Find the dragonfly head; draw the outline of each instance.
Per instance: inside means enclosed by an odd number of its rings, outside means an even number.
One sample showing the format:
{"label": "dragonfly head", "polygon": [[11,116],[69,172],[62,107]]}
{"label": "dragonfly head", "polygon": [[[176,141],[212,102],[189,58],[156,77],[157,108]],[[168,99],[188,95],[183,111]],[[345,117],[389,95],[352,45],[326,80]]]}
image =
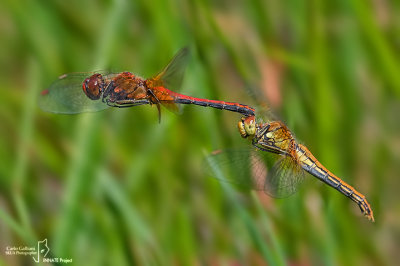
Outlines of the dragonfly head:
{"label": "dragonfly head", "polygon": [[100,97],[103,91],[104,87],[104,80],[101,74],[96,73],[91,76],[90,77],[85,79],[82,85],[83,90],[87,97],[88,97],[92,100],[98,100]]}
{"label": "dragonfly head", "polygon": [[242,117],[241,121],[239,121],[238,126],[239,131],[242,137],[245,138],[250,137],[250,138],[254,137],[256,130],[256,125],[255,118],[254,116],[250,116],[248,117]]}

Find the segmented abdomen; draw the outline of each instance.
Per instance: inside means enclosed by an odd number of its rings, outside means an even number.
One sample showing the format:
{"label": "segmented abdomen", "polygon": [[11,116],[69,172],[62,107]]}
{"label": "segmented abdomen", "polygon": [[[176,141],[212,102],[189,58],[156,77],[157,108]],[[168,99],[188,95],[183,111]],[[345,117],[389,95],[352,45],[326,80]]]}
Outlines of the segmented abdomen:
{"label": "segmented abdomen", "polygon": [[174,102],[180,104],[192,104],[206,107],[210,107],[220,109],[236,112],[240,113],[246,116],[254,116],[255,114],[255,109],[247,105],[232,102],[228,102],[212,100],[197,98],[179,94],[173,96],[175,96],[175,98]]}
{"label": "segmented abdomen", "polygon": [[302,168],[309,173],[319,179],[323,182],[334,188],[358,204],[363,214],[370,220],[374,221],[373,212],[371,208],[364,195],[360,193],[351,186],[333,174],[322,165],[311,153],[304,145],[297,144],[296,151],[297,156]]}

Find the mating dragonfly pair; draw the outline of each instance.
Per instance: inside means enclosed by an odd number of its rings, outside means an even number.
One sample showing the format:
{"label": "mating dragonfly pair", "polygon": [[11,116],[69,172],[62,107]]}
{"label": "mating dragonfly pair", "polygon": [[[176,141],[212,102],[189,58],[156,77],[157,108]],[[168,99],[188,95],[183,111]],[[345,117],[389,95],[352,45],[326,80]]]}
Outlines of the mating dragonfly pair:
{"label": "mating dragonfly pair", "polygon": [[[178,112],[181,104],[190,104],[232,111],[244,115],[238,125],[241,137],[251,139],[254,149],[245,151],[239,150],[228,150],[214,153],[207,158],[218,179],[244,185],[257,190],[261,190],[274,197],[285,197],[295,193],[305,173],[307,172],[351,199],[359,206],[363,214],[370,220],[374,221],[372,209],[364,196],[349,185],[326,169],[311,153],[306,147],[296,142],[290,130],[281,121],[275,121],[268,123],[256,123],[255,116],[255,109],[247,105],[237,103],[195,98],[172,91],[180,88],[188,59],[188,49],[184,48],[178,52],[168,65],[157,75],[148,79],[144,79],[129,72],[115,73],[106,72],[74,73],[63,75],[48,88],[41,93],[39,100],[39,105],[44,111],[68,114],[99,111],[111,107],[117,107],[121,108],[142,105],[157,105],[159,120],[161,119],[161,105],[174,112]],[[237,169],[226,174],[220,173],[224,168]],[[272,165],[271,160],[263,159],[275,154]]]}

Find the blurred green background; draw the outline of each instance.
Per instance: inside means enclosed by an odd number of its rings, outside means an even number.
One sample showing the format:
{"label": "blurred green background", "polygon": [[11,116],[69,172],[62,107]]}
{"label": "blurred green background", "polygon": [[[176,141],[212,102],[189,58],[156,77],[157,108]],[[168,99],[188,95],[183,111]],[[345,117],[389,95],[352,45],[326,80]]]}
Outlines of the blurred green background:
{"label": "blurred green background", "polygon": [[[33,265],[32,257],[5,255],[7,246],[36,246],[38,241],[47,238],[50,251],[47,257],[72,258],[75,265],[393,265],[400,261],[400,203],[399,199],[400,111],[400,28],[399,5],[386,0],[292,1],[209,1],[205,0],[185,1],[174,0],[104,1],[24,1],[2,0],[0,6],[0,265]],[[58,115],[42,112],[37,105],[38,93],[63,73],[104,69],[133,72],[147,78],[162,69],[177,50],[186,45],[191,46],[192,56],[181,92],[191,96],[239,102],[257,106],[266,103],[327,168],[365,194],[374,211],[376,223],[372,223],[363,217],[355,203],[318,181],[307,182],[295,196],[278,200],[261,193],[243,191],[210,178],[203,170],[204,155],[214,150],[250,144],[239,136],[236,125],[241,115],[195,106],[185,106],[183,114],[178,116],[164,109],[160,125],[155,107],[143,106],[125,109],[110,109],[97,113],[77,115]]]}

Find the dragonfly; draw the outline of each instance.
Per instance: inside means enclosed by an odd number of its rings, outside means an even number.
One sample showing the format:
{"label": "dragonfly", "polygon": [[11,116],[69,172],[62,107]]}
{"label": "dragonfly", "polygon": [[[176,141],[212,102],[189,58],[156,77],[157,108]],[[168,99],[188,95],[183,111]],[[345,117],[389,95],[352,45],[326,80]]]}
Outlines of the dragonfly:
{"label": "dragonfly", "polygon": [[226,110],[236,112],[246,116],[250,116],[254,115],[254,108],[239,103],[205,99],[192,97],[181,94],[174,91],[180,89],[184,73],[188,60],[189,49],[187,47],[180,50],[173,58],[163,70],[153,77],[146,79],[140,77],[129,72],[113,73],[105,71],[73,73],[61,75],[48,89],[41,92],[39,99],[39,105],[42,110],[54,113],[71,114],[100,111],[110,107],[117,107],[122,108],[143,105],[156,105],[158,110],[158,116],[161,121],[161,105],[174,112],[179,112],[180,108],[180,104],[190,104]]}
{"label": "dragonfly", "polygon": [[255,149],[217,151],[210,155],[207,159],[209,166],[214,173],[215,177],[224,181],[244,185],[249,188],[263,191],[273,197],[281,198],[289,196],[297,191],[298,186],[303,180],[306,172],[310,174],[352,200],[358,205],[361,211],[369,220],[374,221],[373,211],[365,196],[341,179],[332,173],[320,163],[306,147],[296,141],[292,133],[282,121],[274,121],[266,123],[257,123],[254,116],[248,116],[241,119],[238,124],[239,133],[244,138],[250,139]]}

